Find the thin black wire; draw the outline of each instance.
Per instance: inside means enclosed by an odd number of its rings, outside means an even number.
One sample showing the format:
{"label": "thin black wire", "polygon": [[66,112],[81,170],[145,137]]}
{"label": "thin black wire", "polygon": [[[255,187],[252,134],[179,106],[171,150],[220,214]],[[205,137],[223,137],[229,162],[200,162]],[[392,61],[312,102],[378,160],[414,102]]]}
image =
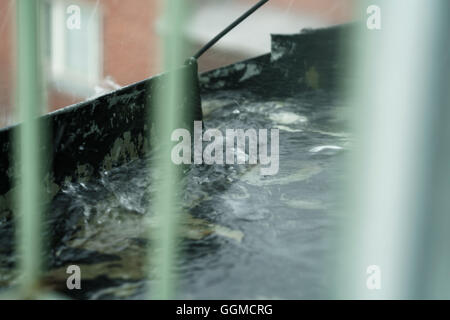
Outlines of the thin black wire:
{"label": "thin black wire", "polygon": [[193,58],[197,59],[204,53],[209,49],[216,43],[224,36],[243,21],[262,6],[270,0],[261,0],[250,9],[237,19],[231,24],[211,40],[198,51],[193,57]]}

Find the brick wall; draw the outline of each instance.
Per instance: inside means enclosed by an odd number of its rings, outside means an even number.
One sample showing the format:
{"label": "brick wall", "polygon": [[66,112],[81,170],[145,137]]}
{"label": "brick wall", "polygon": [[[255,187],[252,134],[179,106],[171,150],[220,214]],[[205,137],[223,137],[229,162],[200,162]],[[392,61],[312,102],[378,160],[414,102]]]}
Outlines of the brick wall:
{"label": "brick wall", "polygon": [[11,115],[12,96],[11,93],[13,90],[12,84],[13,80],[13,58],[12,45],[13,23],[12,19],[15,13],[14,0],[0,0],[0,33],[1,37],[0,44],[0,128],[10,123],[8,119]]}
{"label": "brick wall", "polygon": [[142,80],[160,71],[158,55],[159,55],[159,48],[158,39],[154,27],[158,14],[157,1],[139,0],[130,1],[128,5],[124,5],[124,0],[102,0],[104,19],[104,75],[113,75],[116,81],[121,85],[123,85]]}
{"label": "brick wall", "polygon": [[[155,31],[155,24],[158,14],[158,1],[140,0],[127,1],[121,0],[99,0],[101,16],[103,47],[103,77],[111,76],[118,85],[122,86],[142,80],[160,71],[159,62],[158,38]],[[53,90],[49,91],[49,105],[52,110],[57,108],[75,103],[83,99],[82,98]],[[89,2],[95,3],[97,0],[89,0]]]}

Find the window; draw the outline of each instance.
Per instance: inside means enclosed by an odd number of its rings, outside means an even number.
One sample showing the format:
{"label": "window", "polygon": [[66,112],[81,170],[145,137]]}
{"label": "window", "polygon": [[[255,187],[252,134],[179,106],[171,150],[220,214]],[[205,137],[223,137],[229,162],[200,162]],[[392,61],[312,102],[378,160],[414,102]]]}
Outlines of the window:
{"label": "window", "polygon": [[[50,83],[60,91],[64,91],[76,96],[88,96],[93,94],[95,85],[99,82],[102,72],[102,53],[101,20],[100,7],[96,4],[80,1],[50,0],[46,0],[44,6],[44,18],[46,37],[46,47],[44,51],[46,55],[49,78]],[[79,18],[80,24],[70,29],[67,22],[73,16],[74,12],[67,9],[74,6],[79,7]]]}

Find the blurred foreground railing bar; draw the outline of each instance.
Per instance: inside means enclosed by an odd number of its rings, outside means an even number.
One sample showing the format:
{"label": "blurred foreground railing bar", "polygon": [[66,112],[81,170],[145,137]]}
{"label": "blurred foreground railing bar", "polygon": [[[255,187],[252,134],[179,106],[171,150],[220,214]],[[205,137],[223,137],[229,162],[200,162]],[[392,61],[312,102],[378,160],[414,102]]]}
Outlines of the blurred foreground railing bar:
{"label": "blurred foreground railing bar", "polygon": [[16,192],[15,197],[18,213],[15,218],[17,225],[17,241],[19,277],[20,289],[19,298],[36,298],[39,294],[39,285],[43,264],[43,232],[41,224],[43,197],[43,189],[40,184],[42,176],[42,163],[40,148],[44,140],[44,136],[40,129],[40,123],[38,119],[41,110],[42,100],[39,39],[39,21],[38,17],[40,1],[18,0],[16,4],[17,8],[17,46],[18,46],[16,103],[19,117],[21,124],[14,134],[14,162],[19,171],[15,173],[15,182]]}
{"label": "blurred foreground railing bar", "polygon": [[[426,298],[450,298],[450,254],[448,247],[450,240],[450,203],[449,196],[450,184],[449,75],[449,57],[450,3],[445,0],[426,2],[419,0],[398,0],[394,1],[375,1],[381,10],[381,30],[367,30],[364,23],[354,41],[358,48],[353,48],[354,53],[352,69],[356,80],[351,90],[355,146],[349,162],[350,182],[346,197],[347,203],[343,216],[347,217],[341,229],[342,241],[339,251],[340,266],[337,277],[336,296],[340,298],[375,299]],[[367,20],[366,10],[373,1],[363,1],[360,8],[363,21]]]}
{"label": "blurred foreground railing bar", "polygon": [[[154,196],[151,201],[150,210],[156,217],[157,225],[156,230],[152,228],[154,235],[149,230],[149,238],[153,240],[148,252],[149,269],[149,278],[153,280],[150,285],[149,297],[156,299],[174,299],[176,292],[176,274],[175,269],[177,254],[177,235],[179,204],[177,200],[178,190],[181,188],[179,170],[171,161],[171,148],[170,144],[172,131],[177,127],[183,114],[176,111],[182,103],[185,90],[189,90],[185,78],[174,72],[168,72],[166,85],[156,92],[156,105],[150,116],[154,118],[157,140],[153,140],[157,144],[158,150],[157,161],[149,163],[161,178]],[[186,57],[186,49],[183,31],[186,14],[188,7],[184,0],[165,0],[163,18],[167,27],[163,42],[163,61],[164,70],[171,71],[179,68]],[[152,126],[152,122],[149,118],[149,125]],[[192,75],[197,78],[197,73]]]}

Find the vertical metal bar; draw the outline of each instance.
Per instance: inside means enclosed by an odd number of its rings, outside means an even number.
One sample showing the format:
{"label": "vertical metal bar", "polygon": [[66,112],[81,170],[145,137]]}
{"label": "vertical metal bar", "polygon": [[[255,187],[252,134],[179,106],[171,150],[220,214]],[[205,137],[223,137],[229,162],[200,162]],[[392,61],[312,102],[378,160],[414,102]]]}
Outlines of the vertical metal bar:
{"label": "vertical metal bar", "polygon": [[[448,8],[448,1],[424,2],[420,0],[381,1],[363,1],[359,11],[364,14],[360,32],[354,42],[362,45],[356,50],[355,65],[350,66],[356,71],[357,81],[351,91],[354,119],[355,145],[350,164],[350,186],[348,192],[346,214],[349,218],[342,232],[344,241],[340,251],[342,266],[338,277],[337,296],[341,298],[374,299],[392,299],[417,298],[420,294],[417,289],[423,275],[416,266],[423,256],[420,252],[424,238],[423,224],[430,221],[429,202],[431,189],[430,148],[439,131],[433,119],[442,107],[436,98],[436,86],[443,88],[435,67],[448,59],[448,48],[442,45],[442,40],[447,38],[448,21],[443,21],[441,12]],[[366,30],[366,9],[372,4],[377,4],[381,10],[381,30]],[[379,286],[371,286],[368,282],[375,271]],[[443,208],[440,216],[447,214],[449,208]],[[442,154],[435,149],[437,158]],[[440,233],[442,239],[449,238]]]}
{"label": "vertical metal bar", "polygon": [[38,120],[37,119],[41,110],[42,97],[41,92],[41,82],[38,15],[39,11],[39,1],[20,0],[16,2],[17,8],[17,48],[18,46],[16,101],[21,123],[19,130],[15,134],[15,158],[20,166],[15,174],[17,191],[16,198],[18,210],[15,215],[17,219],[17,247],[19,255],[19,262],[21,293],[21,297],[33,297],[37,291],[42,268],[41,213],[41,206],[42,198],[40,192],[41,163],[39,147],[42,143]]}
{"label": "vertical metal bar", "polygon": [[[152,275],[157,279],[155,287],[150,289],[152,298],[159,299],[169,299],[175,296],[175,279],[174,268],[176,256],[177,220],[178,207],[176,198],[179,178],[177,169],[171,160],[170,137],[180,115],[175,111],[177,106],[182,102],[182,94],[184,86],[183,78],[169,71],[167,80],[158,95],[155,111],[152,115],[156,124],[156,134],[158,138],[159,151],[155,168],[162,178],[158,183],[156,194],[152,200],[150,211],[156,215],[157,227],[154,235],[150,235],[154,242],[153,249],[149,255],[150,263],[156,272]],[[170,71],[180,67],[186,56],[186,52],[183,39],[183,25],[185,14],[187,8],[186,1],[180,0],[166,0],[164,8],[164,20],[163,59],[164,70]]]}
{"label": "vertical metal bar", "polygon": [[450,277],[448,276],[450,268],[450,252],[448,248],[450,241],[450,199],[449,195],[450,189],[450,129],[449,125],[450,117],[450,36],[450,2],[445,0],[439,0],[434,3],[436,12],[436,16],[434,20],[433,41],[427,66],[429,71],[421,81],[425,81],[428,88],[428,99],[425,106],[430,118],[430,126],[424,130],[419,129],[425,137],[424,150],[421,156],[424,160],[425,171],[424,188],[424,203],[420,223],[421,228],[416,247],[416,260],[412,263],[415,267],[414,298],[437,299],[450,299]]}

